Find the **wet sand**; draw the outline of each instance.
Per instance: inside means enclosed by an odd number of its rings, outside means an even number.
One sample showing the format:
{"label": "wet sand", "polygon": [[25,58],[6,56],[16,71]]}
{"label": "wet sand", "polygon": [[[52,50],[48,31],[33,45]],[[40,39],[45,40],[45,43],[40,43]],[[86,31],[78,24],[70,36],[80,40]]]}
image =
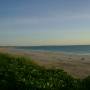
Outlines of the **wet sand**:
{"label": "wet sand", "polygon": [[52,52],[36,51],[32,51],[28,52],[26,51],[22,51],[16,50],[12,48],[0,48],[0,52],[3,53],[7,53],[18,56],[23,56],[29,58],[30,58],[36,63],[41,66],[45,67],[46,68],[56,68],[63,69],[70,74],[77,78],[83,78],[89,75],[90,75],[90,55],[75,55],[65,54],[61,52]]}

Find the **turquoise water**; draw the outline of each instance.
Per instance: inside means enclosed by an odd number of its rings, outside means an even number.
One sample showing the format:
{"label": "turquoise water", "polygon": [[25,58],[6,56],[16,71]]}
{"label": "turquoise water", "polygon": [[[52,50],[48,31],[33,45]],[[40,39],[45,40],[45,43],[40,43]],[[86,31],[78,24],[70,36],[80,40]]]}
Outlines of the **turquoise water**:
{"label": "turquoise water", "polygon": [[14,47],[19,50],[32,51],[30,50],[37,51],[44,51],[57,52],[62,52],[70,54],[83,54],[88,55],[89,54],[90,56],[90,45],[74,45],[70,46],[24,46]]}

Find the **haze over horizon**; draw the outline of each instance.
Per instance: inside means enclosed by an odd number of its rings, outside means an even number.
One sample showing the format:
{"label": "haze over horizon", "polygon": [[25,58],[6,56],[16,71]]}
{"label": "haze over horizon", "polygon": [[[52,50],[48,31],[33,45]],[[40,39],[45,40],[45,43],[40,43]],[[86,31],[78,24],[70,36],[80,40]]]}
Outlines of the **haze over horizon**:
{"label": "haze over horizon", "polygon": [[90,0],[0,0],[0,46],[25,46],[29,46],[35,45],[33,46],[40,45],[90,45]]}

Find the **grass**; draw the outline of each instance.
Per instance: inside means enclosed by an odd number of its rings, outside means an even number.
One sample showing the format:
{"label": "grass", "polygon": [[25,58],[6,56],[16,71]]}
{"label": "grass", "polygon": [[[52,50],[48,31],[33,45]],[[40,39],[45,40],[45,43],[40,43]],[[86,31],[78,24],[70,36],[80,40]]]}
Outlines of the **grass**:
{"label": "grass", "polygon": [[76,79],[69,75],[65,72],[63,70],[57,69],[46,69],[42,67],[39,66],[30,60],[26,59],[22,57],[15,57],[11,56],[8,54],[2,54],[1,52],[0,57],[0,90],[90,90],[90,76],[89,76],[84,79]]}

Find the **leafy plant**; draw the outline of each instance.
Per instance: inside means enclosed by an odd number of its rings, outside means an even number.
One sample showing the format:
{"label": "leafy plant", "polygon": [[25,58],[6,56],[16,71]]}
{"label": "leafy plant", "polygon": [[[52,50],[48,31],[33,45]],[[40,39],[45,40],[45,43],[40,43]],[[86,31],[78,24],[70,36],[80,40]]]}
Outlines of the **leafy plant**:
{"label": "leafy plant", "polygon": [[78,79],[75,79],[62,70],[58,69],[46,69],[37,65],[30,60],[26,59],[22,57],[14,57],[7,54],[0,54],[0,90],[13,90],[11,89],[16,90],[90,90],[90,76],[89,76],[82,80]]}

